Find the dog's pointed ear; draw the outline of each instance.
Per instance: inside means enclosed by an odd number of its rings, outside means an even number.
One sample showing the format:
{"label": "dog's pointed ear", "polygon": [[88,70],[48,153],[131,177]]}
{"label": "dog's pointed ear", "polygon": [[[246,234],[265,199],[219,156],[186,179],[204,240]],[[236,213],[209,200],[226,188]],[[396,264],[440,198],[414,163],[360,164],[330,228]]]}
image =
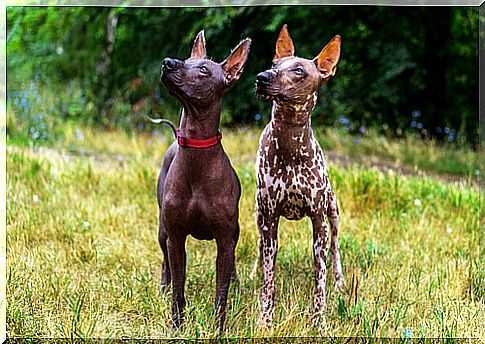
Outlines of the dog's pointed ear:
{"label": "dog's pointed ear", "polygon": [[326,79],[335,75],[336,71],[336,66],[339,60],[340,55],[341,39],[340,35],[336,35],[322,50],[313,60],[320,72],[323,79]]}
{"label": "dog's pointed ear", "polygon": [[206,45],[205,41],[204,30],[201,30],[197,35],[194,41],[193,48],[192,46],[191,58],[199,58],[201,59],[206,58],[207,54],[206,53]]}
{"label": "dog's pointed ear", "polygon": [[285,24],[284,24],[280,32],[278,39],[276,43],[276,52],[272,62],[274,62],[286,57],[294,56],[295,50],[292,40],[287,29],[287,25]]}
{"label": "dog's pointed ear", "polygon": [[231,52],[231,53],[221,64],[226,82],[228,85],[232,85],[234,81],[238,80],[242,72],[248,56],[250,48],[251,43],[251,39],[246,38],[237,45]]}

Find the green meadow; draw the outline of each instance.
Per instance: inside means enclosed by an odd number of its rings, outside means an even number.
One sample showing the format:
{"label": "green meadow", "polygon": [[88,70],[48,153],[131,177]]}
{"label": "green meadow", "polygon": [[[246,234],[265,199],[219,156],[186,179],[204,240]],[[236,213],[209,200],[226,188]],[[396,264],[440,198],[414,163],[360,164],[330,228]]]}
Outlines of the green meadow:
{"label": "green meadow", "polygon": [[[478,167],[476,153],[412,139],[394,141],[373,135],[356,142],[333,130],[317,131],[317,136],[328,154],[330,177],[338,198],[341,213],[340,244],[346,287],[340,295],[334,291],[330,260],[327,282],[327,328],[324,333],[315,332],[311,325],[312,302],[314,285],[311,223],[307,220],[296,222],[281,220],[279,230],[279,248],[276,267],[276,306],[273,328],[263,332],[255,325],[260,307],[260,275],[252,281],[249,276],[257,256],[257,231],[254,220],[255,188],[254,162],[260,129],[224,131],[223,144],[243,184],[239,218],[241,233],[236,252],[239,283],[230,289],[225,337],[304,336],[424,337],[485,338],[485,271],[480,256],[480,194],[475,171]],[[181,331],[175,334],[171,327],[170,293],[161,295],[159,289],[162,254],[157,242],[158,212],[156,197],[156,180],[164,152],[172,140],[169,129],[159,129],[166,135],[128,134],[122,131],[100,131],[85,127],[65,126],[65,139],[46,146],[32,146],[9,138],[7,145],[7,336],[98,338],[207,338],[215,335],[214,307],[216,242],[187,240],[186,321]]]}

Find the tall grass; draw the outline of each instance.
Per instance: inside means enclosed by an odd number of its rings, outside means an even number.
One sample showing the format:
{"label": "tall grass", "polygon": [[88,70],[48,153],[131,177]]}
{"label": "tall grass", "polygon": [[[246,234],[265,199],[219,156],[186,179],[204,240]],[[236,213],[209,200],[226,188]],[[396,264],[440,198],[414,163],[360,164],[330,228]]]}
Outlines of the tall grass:
{"label": "tall grass", "polygon": [[[9,145],[7,155],[7,329],[9,336],[90,337],[165,337],[206,338],[214,335],[215,243],[189,239],[187,243],[187,318],[181,333],[173,333],[170,324],[170,294],[159,295],[159,281],[162,256],[157,240],[156,178],[164,152],[172,139],[168,137],[84,129],[78,132],[68,127],[65,131],[65,140],[52,148],[31,148],[21,145]],[[430,177],[407,177],[353,165],[345,167],[330,165],[330,176],[339,201],[341,216],[340,244],[347,289],[341,294],[335,294],[329,273],[327,293],[328,336],[412,337],[485,337],[483,267],[479,259],[480,196],[478,191],[464,183],[443,183]],[[303,336],[320,335],[311,326],[312,295],[314,286],[311,223],[307,220],[299,222],[281,221],[279,231],[279,250],[276,267],[276,302],[274,326],[267,332],[261,332],[255,325],[260,307],[260,279],[250,280],[249,275],[257,256],[257,230],[253,219],[255,180],[253,164],[259,131],[225,133],[224,146],[239,175],[243,191],[240,206],[241,235],[236,252],[240,281],[230,289],[226,336],[231,337],[262,336]]]}
{"label": "tall grass", "polygon": [[454,142],[440,142],[433,139],[419,139],[415,133],[410,133],[399,139],[391,139],[377,133],[373,128],[362,130],[359,136],[353,136],[349,134],[345,130],[332,128],[328,130],[317,130],[317,136],[324,148],[343,154],[348,157],[362,161],[362,159],[373,159],[377,162],[381,160],[391,162],[397,167],[407,167],[412,170],[438,174],[446,174],[466,176],[474,178],[480,174],[480,168],[477,153],[466,145],[461,145]]}

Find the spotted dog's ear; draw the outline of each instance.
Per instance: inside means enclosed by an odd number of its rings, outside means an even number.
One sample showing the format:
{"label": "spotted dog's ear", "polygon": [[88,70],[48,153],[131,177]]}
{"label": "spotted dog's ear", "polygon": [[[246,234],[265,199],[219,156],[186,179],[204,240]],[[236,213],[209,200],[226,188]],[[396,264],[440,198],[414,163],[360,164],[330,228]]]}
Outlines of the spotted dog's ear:
{"label": "spotted dog's ear", "polygon": [[238,80],[242,72],[248,56],[250,48],[251,42],[251,38],[246,38],[237,45],[231,53],[221,64],[226,82],[227,86],[233,86],[234,82]]}
{"label": "spotted dog's ear", "polygon": [[201,30],[197,35],[194,41],[193,48],[192,46],[191,58],[198,58],[202,59],[206,58],[207,54],[206,53],[206,47],[204,34],[204,30]]}
{"label": "spotted dog's ear", "polygon": [[339,60],[340,55],[341,39],[340,35],[336,35],[322,50],[313,60],[320,72],[323,79],[329,78],[335,75],[336,71],[336,66]]}
{"label": "spotted dog's ear", "polygon": [[273,59],[273,63],[285,57],[295,56],[294,55],[295,49],[291,38],[287,29],[287,25],[285,24],[284,24],[280,32],[278,39],[276,43],[276,51],[275,55]]}

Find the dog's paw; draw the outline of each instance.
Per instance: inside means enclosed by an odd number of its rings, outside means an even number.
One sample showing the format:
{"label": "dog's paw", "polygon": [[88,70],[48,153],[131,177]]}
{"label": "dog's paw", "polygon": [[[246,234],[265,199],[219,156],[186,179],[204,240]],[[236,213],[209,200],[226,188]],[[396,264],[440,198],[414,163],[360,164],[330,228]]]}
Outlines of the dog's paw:
{"label": "dog's paw", "polygon": [[167,294],[170,286],[170,284],[166,284],[162,283],[160,286],[160,294],[163,296]]}
{"label": "dog's paw", "polygon": [[336,292],[339,293],[343,292],[343,291],[345,288],[345,283],[343,278],[339,278],[335,280],[334,287]]}
{"label": "dog's paw", "polygon": [[320,312],[313,315],[312,322],[314,329],[321,335],[325,334],[327,330],[326,316],[325,315],[323,312]]}
{"label": "dog's paw", "polygon": [[257,328],[263,331],[265,331],[269,330],[272,324],[272,316],[269,314],[265,312],[262,312],[258,318],[256,325]]}

